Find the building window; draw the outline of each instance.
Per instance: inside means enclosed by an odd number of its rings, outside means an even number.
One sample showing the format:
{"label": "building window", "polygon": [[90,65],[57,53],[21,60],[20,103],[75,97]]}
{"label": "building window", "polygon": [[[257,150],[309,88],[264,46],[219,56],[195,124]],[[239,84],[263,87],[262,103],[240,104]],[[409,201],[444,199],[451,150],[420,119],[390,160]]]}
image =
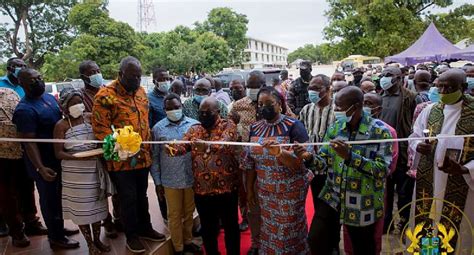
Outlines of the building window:
{"label": "building window", "polygon": [[244,61],[247,62],[249,62],[251,59],[251,53],[249,52],[245,52],[244,58],[245,57]]}
{"label": "building window", "polygon": [[[266,57],[267,55],[267,62],[271,62],[269,60],[269,55],[267,53]],[[267,47],[268,49],[268,46]]]}
{"label": "building window", "polygon": [[[264,44],[265,43],[261,42],[261,51],[264,51]],[[262,58],[263,58],[263,57],[262,56]]]}
{"label": "building window", "polygon": [[255,49],[258,50],[258,45],[257,41],[253,41],[255,42]]}

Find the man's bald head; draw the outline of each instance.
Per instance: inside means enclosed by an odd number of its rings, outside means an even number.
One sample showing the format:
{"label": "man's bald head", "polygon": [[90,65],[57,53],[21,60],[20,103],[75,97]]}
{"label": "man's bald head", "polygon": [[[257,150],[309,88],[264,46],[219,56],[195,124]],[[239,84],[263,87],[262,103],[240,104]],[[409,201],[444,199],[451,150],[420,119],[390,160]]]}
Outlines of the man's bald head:
{"label": "man's bald head", "polygon": [[171,92],[176,94],[180,95],[182,94],[184,89],[184,85],[182,81],[178,79],[175,79],[171,84],[171,89],[170,87]]}
{"label": "man's bald head", "polygon": [[373,80],[368,79],[361,82],[361,87],[360,85],[361,90],[365,93],[375,92],[376,88],[375,84],[371,81]]}
{"label": "man's bald head", "polygon": [[265,86],[266,85],[266,81],[265,76],[263,72],[259,70],[253,70],[248,74],[247,83],[247,87],[253,89],[258,89]]}
{"label": "man's bald head", "polygon": [[130,66],[139,67],[141,70],[141,65],[140,61],[136,58],[132,56],[128,56],[128,57],[123,58],[120,63],[120,71],[125,72],[127,68],[129,68]]}
{"label": "man's bald head", "polygon": [[417,91],[424,91],[429,89],[431,80],[431,73],[425,70],[417,70],[414,76],[414,81],[415,87]]}
{"label": "man's bald head", "polygon": [[466,74],[463,70],[459,69],[450,69],[438,76],[438,80],[439,84],[447,82],[451,85],[456,85],[460,87],[458,88],[462,88],[466,82]]}
{"label": "man's bald head", "polygon": [[202,111],[219,111],[219,101],[214,97],[207,97],[201,102],[199,110]]}
{"label": "man's bald head", "polygon": [[336,100],[336,105],[341,106],[346,105],[344,106],[349,106],[357,104],[359,104],[358,108],[359,107],[361,107],[363,103],[364,99],[364,95],[361,89],[355,86],[349,86],[342,88],[338,93],[335,100]]}
{"label": "man's bald head", "polygon": [[366,105],[366,102],[370,102],[372,104],[371,108],[379,106],[382,106],[383,101],[381,95],[380,95],[376,93],[366,93],[368,94],[364,94],[364,105]]}
{"label": "man's bald head", "polygon": [[383,100],[382,99],[381,95],[380,95],[376,93],[366,93],[368,94],[364,94],[364,107],[369,107],[370,109],[370,115],[375,118],[379,118],[379,116],[383,108],[382,107]]}
{"label": "man's bald head", "polygon": [[333,93],[337,93],[338,92],[342,89],[348,86],[348,83],[345,81],[334,81],[332,85],[332,89],[331,87]]}
{"label": "man's bald head", "polygon": [[194,89],[198,88],[199,87],[205,87],[209,89],[211,89],[212,85],[209,79],[203,78],[196,81],[196,83],[194,85]]}

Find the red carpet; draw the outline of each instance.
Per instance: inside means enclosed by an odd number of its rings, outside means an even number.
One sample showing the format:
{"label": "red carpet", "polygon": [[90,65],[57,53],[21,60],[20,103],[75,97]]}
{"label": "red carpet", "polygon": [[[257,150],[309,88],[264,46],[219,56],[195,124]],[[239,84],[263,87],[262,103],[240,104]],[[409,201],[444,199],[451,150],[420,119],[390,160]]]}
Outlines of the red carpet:
{"label": "red carpet", "polygon": [[[241,253],[242,255],[247,254],[248,250],[250,249],[251,243],[251,239],[250,230],[241,233]],[[312,202],[312,195],[310,189],[306,200],[306,214],[308,222],[308,228],[310,224],[314,214],[314,208]],[[219,244],[219,249],[222,255],[226,255],[224,237],[224,233],[222,229],[221,233],[218,240]],[[240,221],[240,217],[239,215],[239,219]]]}

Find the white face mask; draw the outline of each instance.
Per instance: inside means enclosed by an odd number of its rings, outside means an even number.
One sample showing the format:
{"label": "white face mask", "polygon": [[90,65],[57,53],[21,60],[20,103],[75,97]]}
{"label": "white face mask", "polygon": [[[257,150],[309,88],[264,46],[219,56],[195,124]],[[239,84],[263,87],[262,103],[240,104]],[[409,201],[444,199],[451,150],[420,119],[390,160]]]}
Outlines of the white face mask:
{"label": "white face mask", "polygon": [[246,95],[254,102],[258,101],[257,100],[258,93],[260,89],[251,89],[249,87],[246,91]]}
{"label": "white face mask", "polygon": [[75,119],[81,116],[82,116],[83,113],[85,109],[85,107],[83,103],[81,103],[69,107],[69,115],[73,118]]}

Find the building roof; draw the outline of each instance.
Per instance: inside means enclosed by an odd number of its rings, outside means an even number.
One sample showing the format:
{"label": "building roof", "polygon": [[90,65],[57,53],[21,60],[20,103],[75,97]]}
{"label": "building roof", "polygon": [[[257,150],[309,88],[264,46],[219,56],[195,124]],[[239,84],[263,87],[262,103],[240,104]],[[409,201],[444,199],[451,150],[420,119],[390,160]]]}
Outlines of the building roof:
{"label": "building roof", "polygon": [[255,40],[256,41],[265,43],[271,45],[279,47],[283,49],[288,50],[288,48],[278,45],[274,43],[273,43],[263,40],[248,36],[247,35],[247,39]]}

